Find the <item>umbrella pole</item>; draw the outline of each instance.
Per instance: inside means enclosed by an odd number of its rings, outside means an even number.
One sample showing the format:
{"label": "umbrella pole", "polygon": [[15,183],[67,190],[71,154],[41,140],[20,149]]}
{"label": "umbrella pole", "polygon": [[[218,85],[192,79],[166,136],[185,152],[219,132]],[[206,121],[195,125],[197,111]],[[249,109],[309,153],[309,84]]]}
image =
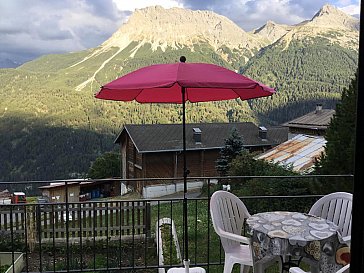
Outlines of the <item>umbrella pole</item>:
{"label": "umbrella pole", "polygon": [[182,118],[183,130],[183,177],[184,187],[183,208],[183,212],[184,234],[184,264],[186,268],[186,272],[188,272],[189,265],[188,252],[188,233],[187,212],[187,178],[189,171],[187,170],[186,153],[186,123],[185,102],[185,87],[182,87],[182,102],[183,114]]}

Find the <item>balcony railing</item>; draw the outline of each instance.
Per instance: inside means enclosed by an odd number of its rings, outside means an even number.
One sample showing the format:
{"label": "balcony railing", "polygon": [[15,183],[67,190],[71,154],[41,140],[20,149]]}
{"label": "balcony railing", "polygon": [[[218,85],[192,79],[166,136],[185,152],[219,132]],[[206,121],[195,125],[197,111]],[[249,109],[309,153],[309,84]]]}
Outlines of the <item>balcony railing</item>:
{"label": "balcony railing", "polygon": [[[172,196],[155,198],[139,198],[134,195],[131,199],[129,193],[121,197],[99,198],[81,202],[71,202],[65,197],[66,202],[58,202],[42,203],[32,202],[29,193],[27,204],[0,205],[0,252],[9,252],[11,257],[9,266],[13,265],[12,272],[20,272],[15,265],[19,262],[18,253],[22,254],[21,272],[110,272],[114,271],[137,272],[165,272],[171,267],[182,266],[180,253],[184,254],[183,247],[183,241],[188,238],[191,267],[198,266],[204,267],[207,272],[221,272],[224,259],[224,252],[220,245],[220,241],[213,229],[209,213],[209,205],[211,193],[229,183],[231,191],[242,198],[251,214],[264,211],[282,210],[307,212],[313,203],[320,197],[334,187],[335,191],[349,191],[352,186],[353,176],[306,176],[278,177],[267,177],[189,178],[189,182],[202,182],[203,186],[199,191],[199,197],[188,193],[188,234],[183,234],[183,196],[178,193]],[[7,188],[20,189],[33,189],[33,195],[41,195],[36,186],[44,185],[45,181],[35,181],[33,182],[0,182],[1,189]],[[302,189],[296,193],[294,188],[279,189],[280,191],[292,194],[276,194],[272,189],[274,181],[286,181],[285,186],[301,184],[316,190],[316,194],[303,194]],[[257,185],[265,185],[270,195],[257,195],[241,194],[241,189],[247,186],[247,181],[258,181]],[[177,183],[179,180],[167,179],[157,179],[131,180],[111,179],[114,182],[127,184],[131,186],[135,183],[148,182],[148,184],[167,183]],[[73,182],[67,179],[63,193],[68,194],[68,187]],[[175,231],[171,227],[168,221],[174,221]],[[271,268],[269,272],[278,272],[278,268]],[[165,224],[163,228],[159,225],[161,218]],[[162,236],[158,236],[158,226]],[[0,257],[0,267],[4,265]],[[177,245],[173,239],[177,239]]]}

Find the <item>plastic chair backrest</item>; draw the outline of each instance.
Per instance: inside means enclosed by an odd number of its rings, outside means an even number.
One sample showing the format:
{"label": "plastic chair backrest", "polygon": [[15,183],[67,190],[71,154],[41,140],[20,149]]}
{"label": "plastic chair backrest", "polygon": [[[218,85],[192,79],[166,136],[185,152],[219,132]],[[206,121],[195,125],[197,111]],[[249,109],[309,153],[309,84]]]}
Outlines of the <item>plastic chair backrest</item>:
{"label": "plastic chair backrest", "polygon": [[[237,235],[241,235],[243,226],[246,218],[248,218],[250,215],[246,207],[242,201],[238,197],[231,193],[226,191],[217,191],[211,196],[210,207],[210,211],[213,225],[216,233],[220,236],[224,232],[232,233]],[[226,252],[230,252],[228,250],[237,246],[241,244],[234,240],[229,239],[222,237],[220,237],[223,247]]]}
{"label": "plastic chair backrest", "polygon": [[350,236],[351,232],[352,212],[352,194],[345,192],[336,192],[324,196],[317,201],[310,209],[309,214],[319,216],[333,222],[334,223],[339,226],[339,231],[342,237]]}

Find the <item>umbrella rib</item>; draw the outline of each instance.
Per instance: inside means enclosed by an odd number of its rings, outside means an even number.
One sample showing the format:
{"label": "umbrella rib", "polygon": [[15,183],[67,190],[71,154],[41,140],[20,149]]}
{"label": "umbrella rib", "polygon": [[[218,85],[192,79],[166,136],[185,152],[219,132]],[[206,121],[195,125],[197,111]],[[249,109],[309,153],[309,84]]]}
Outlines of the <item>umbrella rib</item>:
{"label": "umbrella rib", "polygon": [[138,100],[138,96],[143,92],[144,88],[140,89],[140,90],[136,96],[135,96],[134,100],[135,100],[140,103],[142,103],[142,102]]}

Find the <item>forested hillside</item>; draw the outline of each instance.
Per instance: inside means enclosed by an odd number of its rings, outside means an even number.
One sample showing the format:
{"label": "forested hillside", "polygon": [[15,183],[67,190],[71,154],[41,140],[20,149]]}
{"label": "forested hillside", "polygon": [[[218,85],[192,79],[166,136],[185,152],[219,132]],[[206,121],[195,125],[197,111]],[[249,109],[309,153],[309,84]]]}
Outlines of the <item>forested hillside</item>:
{"label": "forested hillside", "polygon": [[[119,102],[98,100],[94,98],[94,94],[99,89],[100,83],[76,92],[73,88],[89,76],[88,72],[74,70],[56,61],[62,56],[46,56],[16,69],[0,70],[0,80],[2,84],[2,99],[0,103],[0,146],[1,153],[0,180],[4,181],[21,180],[39,180],[73,178],[83,177],[94,160],[104,152],[119,149],[113,142],[124,124],[139,123],[181,123],[181,106],[164,104],[141,104],[134,102]],[[257,122],[255,115],[248,106],[247,102],[237,101],[227,101],[210,103],[187,104],[187,122],[238,121],[243,120]],[[124,65],[128,67],[140,67],[143,58],[139,57]],[[150,62],[162,62],[162,56],[156,54],[154,58],[148,58]],[[84,66],[88,69],[94,63],[91,61]],[[116,64],[110,64],[105,69],[109,69]],[[106,72],[104,78],[112,79]],[[188,54],[192,59],[193,54]],[[109,74],[117,74],[113,71]],[[53,57],[57,60],[52,62]],[[73,58],[66,55],[66,58]]]}
{"label": "forested hillside", "polygon": [[330,43],[328,39],[317,37],[299,41],[294,41],[286,48],[280,44],[271,46],[264,49],[250,60],[248,64],[242,68],[242,73],[258,79],[265,83],[276,88],[277,94],[267,99],[264,99],[251,101],[252,108],[262,115],[279,124],[305,114],[310,111],[313,111],[317,103],[322,103],[325,108],[334,109],[343,89],[347,87],[354,76],[358,60],[358,54],[356,50],[343,48],[337,45]]}
{"label": "forested hillside", "polygon": [[[317,102],[323,103],[325,108],[334,108],[344,87],[348,86],[356,70],[358,35],[357,30],[341,28],[335,30],[318,26],[287,28],[280,38],[275,37],[274,42],[268,45],[258,38],[239,30],[232,22],[225,20],[226,27],[216,32],[215,26],[202,32],[212,36],[196,36],[182,44],[182,33],[177,43],[170,38],[171,44],[164,42],[158,46],[152,36],[137,38],[131,41],[125,39],[135,34],[127,32],[138,29],[132,22],[139,22],[139,30],[144,24],[138,20],[132,21],[99,47],[79,52],[44,56],[14,69],[0,69],[0,161],[0,181],[60,179],[82,177],[87,171],[92,161],[105,152],[119,148],[113,142],[124,124],[137,123],[181,123],[181,106],[164,104],[139,104],[135,102],[121,102],[97,100],[94,95],[102,85],[138,68],[151,64],[176,62],[182,54],[187,57],[187,62],[197,62],[214,63],[239,72],[277,89],[277,93],[270,97],[247,102],[238,100],[187,105],[187,122],[251,121],[257,124],[279,124],[313,110]],[[222,18],[210,12],[197,19],[207,29],[211,20],[218,22]],[[153,14],[162,10],[156,9],[146,11],[151,18],[164,18]],[[238,32],[244,44],[233,33],[224,33],[225,29]],[[171,13],[185,14],[183,9],[172,9]],[[190,17],[202,15],[186,11]],[[164,37],[169,37],[167,30]]]}

